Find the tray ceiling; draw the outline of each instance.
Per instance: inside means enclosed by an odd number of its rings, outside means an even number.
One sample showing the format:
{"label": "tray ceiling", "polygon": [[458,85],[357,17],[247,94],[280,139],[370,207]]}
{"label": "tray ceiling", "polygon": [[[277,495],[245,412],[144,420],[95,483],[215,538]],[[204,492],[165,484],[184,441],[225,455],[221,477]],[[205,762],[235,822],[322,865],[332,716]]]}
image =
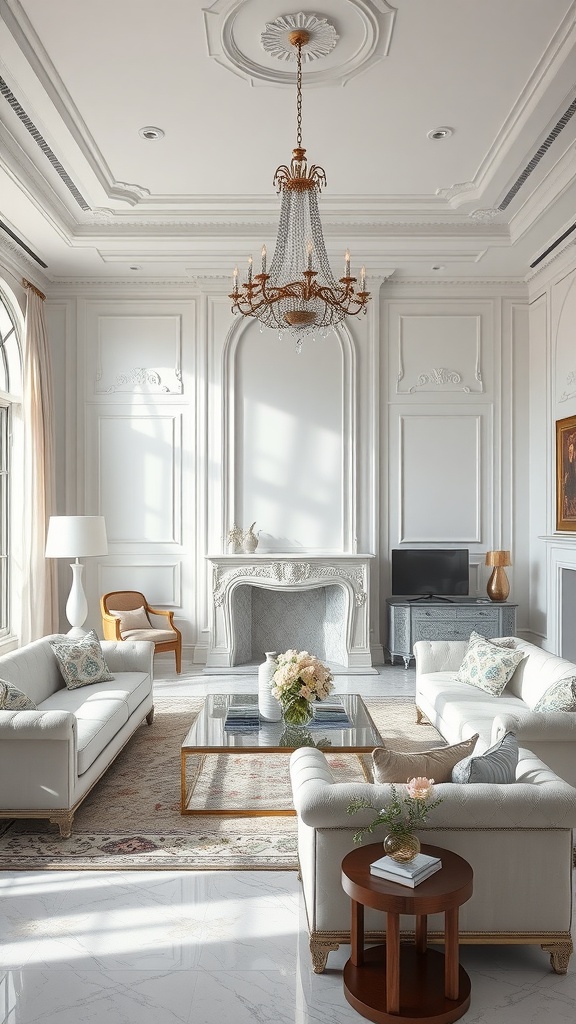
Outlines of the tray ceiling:
{"label": "tray ceiling", "polygon": [[[261,38],[267,26],[286,16],[326,19],[338,38],[330,53],[304,64],[303,140],[310,160],[326,168],[328,185],[319,202],[330,257],[350,246],[371,272],[410,278],[435,274],[466,278],[527,278],[531,264],[576,221],[576,85],[576,4],[571,0],[486,0],[475,4],[454,0],[397,0],[396,9],[382,0],[329,0],[302,7],[265,0],[220,0],[204,7],[192,0],[101,0],[96,6],[65,0],[0,0],[0,221],[0,242],[24,254],[20,241],[35,255],[26,257],[47,282],[145,277],[171,280],[224,273],[264,242],[273,247],[280,204],[271,182],[276,165],[289,162],[296,135],[294,65],[277,57]],[[150,142],[139,133],[145,126],[161,128],[164,137]],[[441,142],[428,137],[439,126],[453,129]]]}

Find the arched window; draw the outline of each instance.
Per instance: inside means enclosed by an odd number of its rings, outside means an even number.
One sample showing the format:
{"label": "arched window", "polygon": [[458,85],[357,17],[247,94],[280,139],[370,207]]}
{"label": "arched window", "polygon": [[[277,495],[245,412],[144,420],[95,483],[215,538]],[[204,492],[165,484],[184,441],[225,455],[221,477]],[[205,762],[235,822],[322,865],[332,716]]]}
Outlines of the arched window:
{"label": "arched window", "polygon": [[15,565],[20,563],[17,554],[20,549],[20,539],[12,528],[18,518],[22,492],[19,476],[15,469],[22,461],[17,457],[21,436],[22,352],[20,340],[23,327],[22,317],[15,303],[0,282],[0,640],[15,632],[12,627],[16,605],[15,594]]}

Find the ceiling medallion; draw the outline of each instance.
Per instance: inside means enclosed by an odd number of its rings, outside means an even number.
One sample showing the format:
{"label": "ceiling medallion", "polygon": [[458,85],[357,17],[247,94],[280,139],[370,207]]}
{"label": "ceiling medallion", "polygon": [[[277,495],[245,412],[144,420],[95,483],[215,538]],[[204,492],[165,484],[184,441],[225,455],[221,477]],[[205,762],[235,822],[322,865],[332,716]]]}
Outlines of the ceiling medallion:
{"label": "ceiling medallion", "polygon": [[305,149],[302,145],[302,50],[311,41],[308,31],[300,27],[289,32],[289,43],[297,52],[297,143],[293,151],[291,164],[277,167],[273,181],[281,198],[280,217],[274,254],[268,270],[266,245],[262,247],[260,272],[253,275],[253,259],[249,256],[246,280],[240,284],[238,267],[233,272],[232,312],[258,319],[262,325],[278,330],[280,339],[287,329],[296,339],[297,352],[301,350],[303,337],[324,335],[347,317],[366,312],[370,295],[366,288],[365,267],[361,269],[358,289],[357,278],[351,275],[351,260],[349,250],[345,252],[344,275],[337,280],[332,273],[326,250],[318,207],[318,195],[327,182],[324,168],[314,164],[308,167]]}
{"label": "ceiling medallion", "polygon": [[301,30],[308,34],[307,42],[302,45],[301,53],[303,62],[309,62],[328,55],[334,50],[339,38],[333,25],[328,22],[326,18],[319,18],[315,15],[301,12],[297,14],[283,15],[271,22],[266,24],[266,28],[261,37],[261,45],[265,52],[278,59],[288,61],[295,60],[297,55],[294,46],[290,41],[290,33]]}

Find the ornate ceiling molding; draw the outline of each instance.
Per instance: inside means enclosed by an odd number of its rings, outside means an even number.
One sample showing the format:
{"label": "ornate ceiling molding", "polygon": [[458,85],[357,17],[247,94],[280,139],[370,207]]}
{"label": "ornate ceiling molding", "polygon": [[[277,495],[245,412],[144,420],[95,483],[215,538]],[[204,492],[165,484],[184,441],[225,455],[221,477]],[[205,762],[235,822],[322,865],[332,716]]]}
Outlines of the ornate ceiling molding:
{"label": "ornate ceiling molding", "polygon": [[308,33],[310,38],[302,47],[302,60],[303,64],[328,55],[335,47],[339,38],[333,25],[328,22],[326,18],[317,18],[316,15],[301,13],[281,16],[266,24],[266,28],[261,37],[261,45],[265,52],[278,59],[287,61],[294,60],[296,56],[296,51],[289,38],[290,34],[296,30],[304,30]]}
{"label": "ornate ceiling molding", "polygon": [[[261,2],[262,19],[260,32],[254,32],[258,14],[258,3],[253,0],[217,0],[204,12],[204,19],[208,53],[217,63],[245,79],[252,85],[268,84],[294,87],[294,69],[282,67],[291,57],[288,52],[280,65],[278,59],[282,54],[283,45],[281,24],[294,20],[305,20],[313,26],[312,37],[307,54],[307,63],[315,65],[315,58],[322,57],[320,70],[304,70],[306,87],[316,85],[341,86],[387,56],[390,46],[396,10],[384,0],[332,0],[330,14],[341,28],[339,36],[326,20],[305,12],[284,14],[272,22],[266,22],[266,3]],[[328,49],[330,37],[335,44]]]}

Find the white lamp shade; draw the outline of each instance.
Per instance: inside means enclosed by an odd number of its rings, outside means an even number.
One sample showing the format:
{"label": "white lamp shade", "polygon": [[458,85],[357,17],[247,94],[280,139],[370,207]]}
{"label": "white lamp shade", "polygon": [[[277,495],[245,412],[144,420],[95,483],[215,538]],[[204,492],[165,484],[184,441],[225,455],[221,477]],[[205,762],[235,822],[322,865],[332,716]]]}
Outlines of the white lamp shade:
{"label": "white lamp shade", "polygon": [[87,556],[104,555],[108,553],[108,548],[105,521],[104,517],[98,516],[51,516],[49,522],[46,545],[45,556],[54,558],[67,557],[77,558]]}

